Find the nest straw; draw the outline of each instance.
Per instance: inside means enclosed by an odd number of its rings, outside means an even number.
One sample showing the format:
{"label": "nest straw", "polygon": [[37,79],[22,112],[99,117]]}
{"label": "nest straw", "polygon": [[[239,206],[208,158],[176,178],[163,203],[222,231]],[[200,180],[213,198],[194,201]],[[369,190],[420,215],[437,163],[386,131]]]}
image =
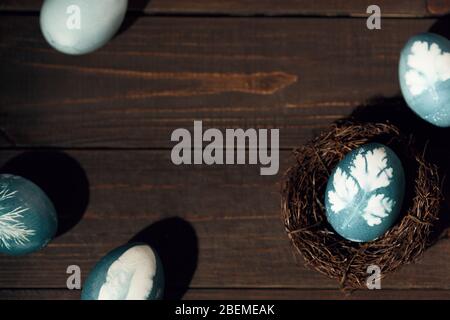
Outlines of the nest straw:
{"label": "nest straw", "polygon": [[[370,265],[380,266],[382,278],[404,265],[415,261],[431,243],[433,230],[439,214],[442,198],[437,167],[427,162],[424,157],[424,152],[415,151],[413,139],[404,137],[394,125],[382,123],[357,124],[352,121],[333,125],[331,129],[325,132],[308,144],[294,151],[295,163],[286,172],[282,192],[282,211],[286,231],[293,245],[303,257],[307,266],[331,278],[338,280],[342,289],[353,289],[366,287],[367,269]],[[357,243],[349,241],[339,236],[327,222],[324,205],[324,197],[326,185],[332,170],[345,155],[356,148],[371,142],[383,143],[393,149],[402,161],[406,176],[406,192],[400,218],[393,227],[377,240],[365,243]]]}

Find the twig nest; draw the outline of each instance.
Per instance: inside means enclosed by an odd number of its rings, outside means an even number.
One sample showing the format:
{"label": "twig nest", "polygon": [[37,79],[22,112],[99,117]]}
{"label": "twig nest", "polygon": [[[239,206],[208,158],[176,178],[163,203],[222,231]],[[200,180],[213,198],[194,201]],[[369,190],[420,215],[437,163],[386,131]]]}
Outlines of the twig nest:
{"label": "twig nest", "polygon": [[[365,287],[368,267],[374,265],[380,267],[382,278],[405,264],[415,261],[432,242],[434,226],[438,219],[442,198],[437,167],[424,159],[423,153],[416,150],[413,141],[404,137],[394,125],[382,123],[362,124],[351,122],[337,124],[306,145],[294,151],[295,163],[286,171],[282,194],[282,212],[287,233],[294,246],[305,259],[306,265],[330,277],[338,280],[342,288],[347,289]],[[383,144],[393,149],[402,162],[405,171],[406,191],[400,215],[393,227],[375,241],[360,243],[347,240],[338,235],[327,221],[324,203],[326,186],[331,173],[338,163],[350,152],[365,144],[374,142]]]}

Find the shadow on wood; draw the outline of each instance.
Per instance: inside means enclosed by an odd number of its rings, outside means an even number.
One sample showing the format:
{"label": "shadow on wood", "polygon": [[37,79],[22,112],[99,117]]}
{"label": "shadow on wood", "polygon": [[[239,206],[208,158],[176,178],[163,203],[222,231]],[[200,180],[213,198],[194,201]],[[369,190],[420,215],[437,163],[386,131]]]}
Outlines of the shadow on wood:
{"label": "shadow on wood", "polygon": [[197,267],[198,253],[198,242],[195,230],[188,222],[180,218],[175,217],[162,220],[153,224],[140,232],[129,241],[132,242],[142,242],[151,246],[157,252],[161,259],[164,269],[166,282],[165,294],[164,298],[168,300],[180,300],[187,291],[194,274]]}
{"label": "shadow on wood", "polygon": [[139,18],[145,14],[145,9],[151,1],[152,0],[129,0],[128,9],[128,10],[123,23],[116,35],[117,36],[127,31],[130,27],[134,25]]}
{"label": "shadow on wood", "polygon": [[18,175],[28,179],[43,189],[54,205],[58,215],[58,225],[57,236],[64,234],[75,226],[80,221],[86,210],[89,200],[89,183],[86,175],[82,167],[76,160],[64,153],[55,151],[30,151],[19,155],[6,163],[0,170],[0,172]]}
{"label": "shadow on wood", "polygon": [[447,38],[448,39],[450,39],[450,14],[449,14],[438,19],[436,23],[429,29],[429,32],[435,33]]}
{"label": "shadow on wood", "polygon": [[[440,35],[446,38],[450,41],[450,14],[448,14],[438,19],[436,23],[431,27],[429,31]],[[450,213],[450,182],[449,178],[450,170],[450,155],[445,156],[440,166],[445,170],[447,178],[446,176],[444,183],[443,190],[445,198],[445,203],[447,207],[445,212]],[[448,128],[444,131],[440,130],[442,134],[436,137],[438,139],[434,143],[442,144],[443,152],[447,151],[447,154],[450,154],[449,148],[450,142],[450,129]],[[446,223],[448,228],[450,225],[450,214],[445,214],[447,215],[443,215],[442,220],[446,219],[442,224]]]}
{"label": "shadow on wood", "polygon": [[393,124],[399,128],[403,134],[414,139],[416,145],[418,150],[424,150],[425,158],[439,167],[440,175],[441,179],[443,179],[442,188],[445,200],[440,216],[440,220],[435,231],[435,238],[439,238],[446,229],[450,227],[450,181],[447,177],[450,173],[450,128],[440,128],[429,123],[417,116],[408,106],[402,97],[396,96],[389,98],[385,98],[381,97],[370,100],[366,104],[355,109],[350,118],[356,121],[364,123],[371,122],[388,122]]}

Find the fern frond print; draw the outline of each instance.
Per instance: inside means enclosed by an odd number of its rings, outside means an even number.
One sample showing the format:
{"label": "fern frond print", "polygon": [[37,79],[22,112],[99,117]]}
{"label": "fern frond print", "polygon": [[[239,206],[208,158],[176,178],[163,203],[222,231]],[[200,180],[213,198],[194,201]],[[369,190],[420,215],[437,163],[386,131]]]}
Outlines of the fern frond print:
{"label": "fern frond print", "polygon": [[29,208],[21,206],[12,209],[6,208],[3,204],[6,200],[15,198],[17,191],[11,191],[4,185],[0,187],[0,247],[11,248],[12,244],[22,245],[31,240],[28,238],[35,235],[35,231],[28,228],[25,224],[21,222],[24,213],[29,210]]}

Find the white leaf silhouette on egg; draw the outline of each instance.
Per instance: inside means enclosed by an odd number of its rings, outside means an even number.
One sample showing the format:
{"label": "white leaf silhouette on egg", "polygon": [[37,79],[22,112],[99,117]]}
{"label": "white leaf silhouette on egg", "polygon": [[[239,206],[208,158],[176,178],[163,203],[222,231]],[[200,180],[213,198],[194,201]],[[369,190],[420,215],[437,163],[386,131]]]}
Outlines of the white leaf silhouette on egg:
{"label": "white leaf silhouette on egg", "polygon": [[28,228],[22,221],[23,215],[30,208],[19,206],[11,209],[5,207],[2,203],[9,199],[13,199],[18,191],[10,191],[6,185],[0,185],[0,245],[8,249],[11,248],[12,243],[22,245],[30,241],[29,237],[35,235],[35,231]]}
{"label": "white leaf silhouette on egg", "polygon": [[367,222],[369,226],[379,225],[382,221],[382,218],[387,217],[389,212],[391,212],[394,204],[394,201],[382,194],[377,194],[371,196],[364,211],[363,217]]}
{"label": "white leaf silhouette on egg", "polygon": [[424,41],[415,41],[411,48],[411,52],[408,57],[407,61],[408,67],[412,68],[405,73],[405,81],[411,94],[415,96],[422,94],[425,90],[430,90],[432,95],[437,99],[437,94],[435,91],[436,82],[450,80],[450,53],[442,51],[438,44],[434,43],[430,44]]}
{"label": "white leaf silhouette on egg", "polygon": [[333,211],[337,213],[344,209],[348,204],[352,202],[358,191],[358,187],[355,180],[351,177],[347,175],[344,171],[339,168],[337,168],[336,172],[333,178],[333,182],[334,190],[329,192],[329,197],[331,205]]}
{"label": "white leaf silhouette on egg", "polygon": [[139,245],[130,248],[121,255],[116,261],[112,263],[107,272],[106,281],[102,286],[99,293],[98,300],[145,300],[149,295],[153,286],[153,279],[156,273],[156,258],[154,252],[147,246],[143,245]]}
{"label": "white leaf silhouette on egg", "polygon": [[[354,158],[349,168],[350,174],[348,174],[338,167],[333,176],[333,190],[328,191],[328,198],[331,205],[331,210],[336,214],[346,208],[360,206],[354,203],[357,197],[362,203],[362,216],[369,226],[377,225],[381,223],[383,218],[387,216],[391,212],[395,202],[384,194],[375,192],[381,188],[389,186],[393,176],[393,169],[387,166],[387,156],[385,148],[381,147],[368,151],[358,153]],[[363,195],[358,197],[359,193]]]}

